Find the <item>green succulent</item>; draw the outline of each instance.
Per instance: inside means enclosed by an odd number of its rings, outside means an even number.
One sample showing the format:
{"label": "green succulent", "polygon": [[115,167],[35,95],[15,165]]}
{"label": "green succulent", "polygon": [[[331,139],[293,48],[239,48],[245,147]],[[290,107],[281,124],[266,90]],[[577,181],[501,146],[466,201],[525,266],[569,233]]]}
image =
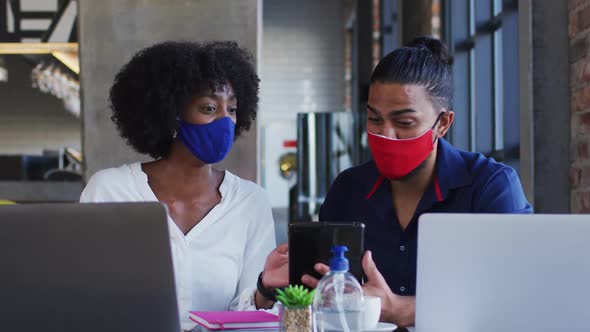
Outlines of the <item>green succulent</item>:
{"label": "green succulent", "polygon": [[290,285],[288,287],[283,289],[284,290],[278,289],[275,291],[277,292],[276,299],[279,301],[286,307],[302,307],[311,305],[313,301],[315,290],[311,291],[311,292],[306,288],[300,285],[296,286]]}

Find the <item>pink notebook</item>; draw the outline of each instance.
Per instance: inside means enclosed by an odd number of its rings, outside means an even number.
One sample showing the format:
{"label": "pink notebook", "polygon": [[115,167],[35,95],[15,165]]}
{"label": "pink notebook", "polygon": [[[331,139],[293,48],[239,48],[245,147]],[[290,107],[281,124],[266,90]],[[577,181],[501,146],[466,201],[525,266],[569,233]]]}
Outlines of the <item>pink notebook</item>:
{"label": "pink notebook", "polygon": [[196,323],[210,330],[254,329],[275,329],[279,328],[279,316],[262,311],[230,311],[208,312],[204,312],[190,311],[190,319]]}

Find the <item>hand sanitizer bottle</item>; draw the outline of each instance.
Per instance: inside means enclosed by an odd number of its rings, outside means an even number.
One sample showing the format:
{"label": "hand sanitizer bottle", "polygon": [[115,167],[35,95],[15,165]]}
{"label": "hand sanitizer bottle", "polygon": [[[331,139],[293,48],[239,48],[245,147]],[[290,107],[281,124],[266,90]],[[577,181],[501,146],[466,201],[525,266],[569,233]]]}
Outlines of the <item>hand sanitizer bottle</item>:
{"label": "hand sanitizer bottle", "polygon": [[349,268],[349,263],[344,254],[349,249],[345,246],[333,246],[332,251],[333,256],[330,261],[330,272],[325,275],[319,282],[317,286],[313,304],[314,326],[314,331],[319,332],[330,332],[334,331],[353,332],[361,331],[362,323],[363,292],[361,286],[354,276],[348,272]]}

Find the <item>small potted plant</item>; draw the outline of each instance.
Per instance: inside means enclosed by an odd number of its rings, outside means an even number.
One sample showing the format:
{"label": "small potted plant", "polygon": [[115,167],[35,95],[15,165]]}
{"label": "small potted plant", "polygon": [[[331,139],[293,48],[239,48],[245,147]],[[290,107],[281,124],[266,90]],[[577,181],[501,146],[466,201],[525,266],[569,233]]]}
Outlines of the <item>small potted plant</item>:
{"label": "small potted plant", "polygon": [[313,301],[315,290],[310,292],[309,290],[302,286],[293,286],[291,285],[283,290],[277,289],[276,299],[282,304],[280,312],[281,326],[282,331],[287,332],[311,332],[312,326],[312,316],[311,305]]}

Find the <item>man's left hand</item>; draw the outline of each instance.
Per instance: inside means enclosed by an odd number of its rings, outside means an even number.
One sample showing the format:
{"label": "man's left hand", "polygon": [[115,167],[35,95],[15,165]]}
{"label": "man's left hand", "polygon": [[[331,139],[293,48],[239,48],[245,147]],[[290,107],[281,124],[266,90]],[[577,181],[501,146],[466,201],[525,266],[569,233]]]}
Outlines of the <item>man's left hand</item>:
{"label": "man's left hand", "polygon": [[378,270],[372,258],[371,252],[367,251],[364,256],[362,262],[363,269],[367,277],[367,281],[363,284],[363,293],[367,296],[376,296],[381,298],[381,316],[380,320],[394,323],[401,327],[413,326],[415,323],[415,296],[401,296],[393,293],[382,275]]}

